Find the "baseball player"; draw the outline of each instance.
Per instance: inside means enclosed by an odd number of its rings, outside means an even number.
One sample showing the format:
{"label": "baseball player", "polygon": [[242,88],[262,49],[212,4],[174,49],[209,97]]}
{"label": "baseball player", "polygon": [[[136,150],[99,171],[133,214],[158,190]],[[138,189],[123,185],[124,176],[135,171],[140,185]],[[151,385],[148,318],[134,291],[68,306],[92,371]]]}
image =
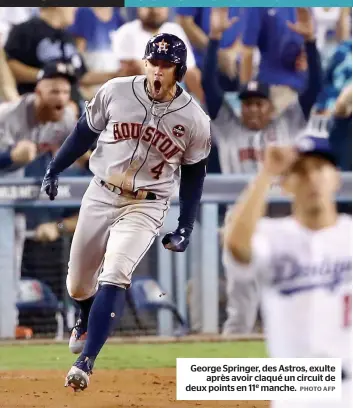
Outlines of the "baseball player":
{"label": "baseball player", "polygon": [[88,384],[95,360],[108,337],[112,327],[121,317],[125,299],[125,291],[131,284],[132,273],[157,236],[163,223],[180,174],[180,215],[177,229],[163,238],[162,242],[166,249],[182,253],[188,245],[201,196],[206,169],[206,162],[210,149],[210,120],[194,100],[178,84],[185,74],[187,52],[184,42],[174,35],[162,33],[153,37],[148,41],[145,51],[145,75],[112,79],[104,84],[87,106],[84,114],[49,166],[43,182],[43,188],[52,200],[56,197],[58,186],[58,174],[86,151],[97,139],[97,146],[90,159],[90,168],[94,176],[83,198],[77,226],[72,243],[67,280],[67,290],[80,307],[80,316],[70,341],[70,349],[77,353],[82,352],[67,375],[65,385],[77,390],[84,390]]}
{"label": "baseball player", "polygon": [[[305,24],[300,20],[290,28],[304,37],[308,66],[308,78],[307,85],[296,102],[284,109],[280,115],[276,115],[275,103],[269,84],[253,80],[237,89],[237,81],[233,81],[233,92],[227,93],[222,89],[217,68],[217,55],[221,38],[225,30],[229,29],[236,20],[229,17],[227,8],[212,8],[209,42],[205,57],[205,66],[203,72],[203,84],[207,109],[211,118],[212,135],[217,144],[222,172],[226,174],[255,174],[261,165],[264,147],[269,144],[276,144],[291,143],[303,132],[307,125],[311,110],[322,87],[322,73],[320,57],[315,44],[313,24]],[[227,283],[227,317],[223,329],[223,334],[248,333],[253,331],[257,316],[259,300],[258,286],[256,281],[237,282],[233,279],[233,284]],[[232,99],[238,89],[239,110]]]}
{"label": "baseball player", "polygon": [[[17,100],[0,104],[0,171],[1,177],[25,176],[25,166],[43,154],[59,147],[75,126],[76,119],[76,112],[69,103],[71,86],[76,80],[75,76],[70,70],[70,66],[60,63],[50,63],[39,72],[38,79],[35,92],[24,95]],[[15,275],[13,279],[16,294],[21,274],[22,256],[25,242],[26,226],[26,215],[22,212],[16,212],[15,223],[15,255],[14,264]],[[8,319],[16,326],[17,320],[16,300],[11,293],[6,293],[7,299],[7,304],[11,305],[11,311],[8,315]]]}
{"label": "baseball player", "polygon": [[[229,279],[251,279],[256,274],[260,285],[263,315],[269,353],[270,357],[289,358],[342,358],[343,395],[341,402],[273,402],[272,406],[276,408],[288,407],[297,408],[343,408],[351,406],[351,346],[352,342],[351,319],[352,276],[351,239],[351,216],[338,214],[334,198],[340,183],[340,174],[327,139],[308,136],[301,138],[294,147],[279,147],[271,146],[266,149],[263,167],[235,206],[225,226],[225,262]],[[272,183],[279,178],[284,193],[293,197],[292,216],[276,219],[262,218],[266,210],[266,197]]]}

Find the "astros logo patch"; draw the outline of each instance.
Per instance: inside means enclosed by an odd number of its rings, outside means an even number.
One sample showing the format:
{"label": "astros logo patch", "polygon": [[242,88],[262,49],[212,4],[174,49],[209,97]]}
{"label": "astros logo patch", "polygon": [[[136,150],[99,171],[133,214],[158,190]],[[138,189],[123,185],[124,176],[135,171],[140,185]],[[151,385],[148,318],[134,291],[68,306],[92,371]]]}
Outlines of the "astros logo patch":
{"label": "astros logo patch", "polygon": [[164,39],[161,42],[157,43],[159,47],[158,49],[158,53],[161,53],[163,51],[165,53],[167,53],[169,45]]}
{"label": "astros logo patch", "polygon": [[185,133],[185,129],[183,125],[176,125],[173,129],[172,131],[174,136],[178,137],[182,137]]}

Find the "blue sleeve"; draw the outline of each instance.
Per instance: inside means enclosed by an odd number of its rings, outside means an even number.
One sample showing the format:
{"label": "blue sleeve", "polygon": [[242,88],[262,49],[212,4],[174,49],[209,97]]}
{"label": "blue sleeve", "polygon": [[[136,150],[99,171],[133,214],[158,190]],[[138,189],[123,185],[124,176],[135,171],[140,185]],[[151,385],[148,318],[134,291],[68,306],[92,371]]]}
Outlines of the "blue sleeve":
{"label": "blue sleeve", "polygon": [[9,148],[9,150],[1,152],[0,153],[0,170],[3,170],[9,168],[13,163],[12,159],[11,158],[11,151]]}
{"label": "blue sleeve", "polygon": [[242,18],[243,19],[242,24],[243,29],[242,36],[242,41],[244,45],[254,47],[258,45],[259,34],[260,34],[262,23],[262,13],[261,8],[257,7],[252,8],[245,8]]}
{"label": "blue sleeve", "polygon": [[72,132],[65,141],[51,162],[49,166],[50,169],[53,174],[58,174],[67,168],[85,153],[89,150],[99,136],[100,135],[90,129],[87,122],[86,114],[84,113],[80,118]]}
{"label": "blue sleeve", "polygon": [[196,7],[176,7],[176,13],[177,15],[186,16],[190,16],[194,17],[196,16],[198,12],[198,8]]}
{"label": "blue sleeve", "polygon": [[329,137],[330,144],[334,155],[335,155],[338,165],[342,171],[352,172],[352,114],[348,118],[334,118],[330,128]]}
{"label": "blue sleeve", "polygon": [[308,67],[308,73],[307,86],[305,90],[299,97],[299,101],[304,115],[307,121],[310,115],[311,110],[315,103],[322,89],[323,85],[323,76],[321,60],[320,55],[318,51],[316,45],[316,42],[305,42],[305,50],[307,55]]}
{"label": "blue sleeve", "polygon": [[185,229],[190,235],[192,231],[201,199],[206,172],[207,158],[195,164],[189,165],[181,165],[181,177],[179,194],[180,214],[178,221],[179,222],[178,229]]}
{"label": "blue sleeve", "polygon": [[202,73],[202,85],[204,92],[205,96],[205,100],[208,112],[212,120],[216,118],[221,107],[223,102],[224,92],[219,83],[219,77],[217,67],[218,63],[217,58],[217,53],[219,45],[219,40],[210,40],[206,51]]}

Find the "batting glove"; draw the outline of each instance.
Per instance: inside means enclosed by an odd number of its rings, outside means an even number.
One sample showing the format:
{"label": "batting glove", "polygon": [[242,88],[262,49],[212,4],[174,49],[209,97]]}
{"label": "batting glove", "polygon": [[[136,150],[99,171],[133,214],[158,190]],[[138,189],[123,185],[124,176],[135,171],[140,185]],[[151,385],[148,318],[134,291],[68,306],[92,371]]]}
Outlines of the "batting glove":
{"label": "batting glove", "polygon": [[50,200],[54,200],[58,193],[58,177],[55,173],[54,175],[49,167],[45,174],[42,184],[41,191],[45,191],[48,196],[49,196]]}
{"label": "batting glove", "polygon": [[172,232],[166,234],[162,240],[162,243],[165,248],[171,251],[176,252],[184,252],[186,249],[189,243],[189,239],[191,232],[188,231],[184,228],[178,228],[176,231]]}

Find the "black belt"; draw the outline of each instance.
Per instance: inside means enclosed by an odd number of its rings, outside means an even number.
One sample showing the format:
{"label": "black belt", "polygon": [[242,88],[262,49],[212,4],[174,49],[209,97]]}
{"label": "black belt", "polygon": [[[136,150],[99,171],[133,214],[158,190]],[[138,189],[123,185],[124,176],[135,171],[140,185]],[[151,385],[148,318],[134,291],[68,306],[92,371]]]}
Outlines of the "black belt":
{"label": "black belt", "polygon": [[[130,198],[134,198],[141,199],[137,196],[139,195],[139,191],[133,192],[127,192],[122,189],[119,187],[109,183],[107,183],[103,180],[100,180],[101,187],[102,186],[106,188],[110,191],[123,196]],[[146,194],[144,198],[141,198],[147,200],[156,200],[157,198],[156,194],[153,193],[148,191],[144,191],[145,195]]]}

